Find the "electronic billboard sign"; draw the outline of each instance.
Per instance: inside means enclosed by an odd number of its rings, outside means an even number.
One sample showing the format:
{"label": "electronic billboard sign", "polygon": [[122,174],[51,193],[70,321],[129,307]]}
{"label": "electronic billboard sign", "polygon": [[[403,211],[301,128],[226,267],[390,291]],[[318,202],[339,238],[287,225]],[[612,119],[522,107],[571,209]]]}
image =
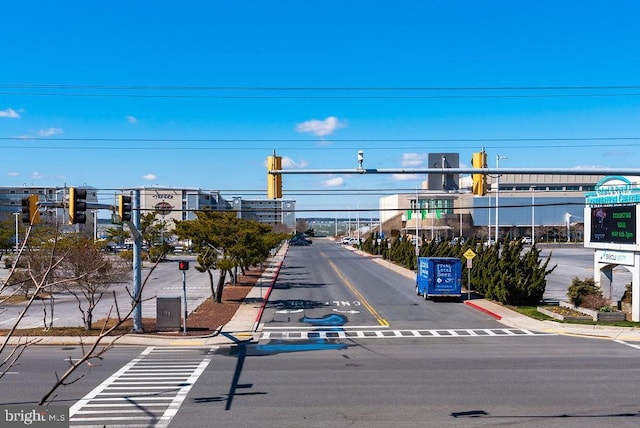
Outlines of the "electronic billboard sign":
{"label": "electronic billboard sign", "polygon": [[597,183],[594,191],[586,194],[585,218],[585,247],[601,249],[640,251],[640,241],[637,237],[637,233],[640,229],[640,186],[625,177],[615,176],[610,176],[604,178]]}
{"label": "electronic billboard sign", "polygon": [[631,244],[636,244],[636,205],[624,205],[622,206],[611,206],[593,207],[591,211],[590,243],[596,243]]}

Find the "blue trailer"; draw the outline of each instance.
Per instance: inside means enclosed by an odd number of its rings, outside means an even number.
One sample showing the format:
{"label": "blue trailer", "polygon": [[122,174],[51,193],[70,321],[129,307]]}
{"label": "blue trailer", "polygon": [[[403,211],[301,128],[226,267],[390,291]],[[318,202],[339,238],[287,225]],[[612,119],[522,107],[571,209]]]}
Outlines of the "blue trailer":
{"label": "blue trailer", "polygon": [[418,257],[418,268],[416,278],[416,294],[423,296],[425,300],[432,298],[460,298],[462,293],[462,264],[460,258],[446,257]]}

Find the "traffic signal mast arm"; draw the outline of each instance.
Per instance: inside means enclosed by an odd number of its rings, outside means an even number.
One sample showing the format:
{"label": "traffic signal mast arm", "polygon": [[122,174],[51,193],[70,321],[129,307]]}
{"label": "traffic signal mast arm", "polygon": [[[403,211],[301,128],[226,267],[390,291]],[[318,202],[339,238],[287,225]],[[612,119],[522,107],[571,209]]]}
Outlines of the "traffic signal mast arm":
{"label": "traffic signal mast arm", "polygon": [[450,174],[521,174],[544,175],[611,175],[634,176],[640,176],[640,168],[527,168],[421,168],[419,169],[338,169],[316,170],[307,169],[291,170],[269,170],[267,173],[277,175],[294,174],[441,174],[445,173]]}

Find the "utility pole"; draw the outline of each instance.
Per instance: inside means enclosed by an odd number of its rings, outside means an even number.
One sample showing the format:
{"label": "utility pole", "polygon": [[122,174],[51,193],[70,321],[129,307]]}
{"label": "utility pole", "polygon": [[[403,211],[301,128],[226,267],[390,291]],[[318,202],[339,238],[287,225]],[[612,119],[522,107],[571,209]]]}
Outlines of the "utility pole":
{"label": "utility pole", "polygon": [[142,243],[142,237],[140,233],[140,210],[141,206],[140,195],[140,190],[136,188],[132,202],[132,223],[128,223],[134,238],[133,255],[133,294],[135,307],[133,313],[133,324],[132,333],[142,333],[143,329],[142,318],[141,277],[142,261],[141,263]]}
{"label": "utility pole", "polygon": [[[499,242],[499,190],[500,192],[499,183],[500,174],[498,173],[496,177],[496,197],[495,220],[495,243]],[[499,170],[499,161],[502,159],[507,159],[507,156],[496,155],[496,170]]]}

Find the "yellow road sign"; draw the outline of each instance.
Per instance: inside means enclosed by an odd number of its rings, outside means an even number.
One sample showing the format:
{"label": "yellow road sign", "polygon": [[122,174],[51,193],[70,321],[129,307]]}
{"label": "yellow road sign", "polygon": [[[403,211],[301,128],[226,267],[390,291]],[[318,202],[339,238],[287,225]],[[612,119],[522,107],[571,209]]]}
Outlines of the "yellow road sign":
{"label": "yellow road sign", "polygon": [[476,256],[476,253],[470,249],[468,249],[463,255],[466,259],[471,260]]}

